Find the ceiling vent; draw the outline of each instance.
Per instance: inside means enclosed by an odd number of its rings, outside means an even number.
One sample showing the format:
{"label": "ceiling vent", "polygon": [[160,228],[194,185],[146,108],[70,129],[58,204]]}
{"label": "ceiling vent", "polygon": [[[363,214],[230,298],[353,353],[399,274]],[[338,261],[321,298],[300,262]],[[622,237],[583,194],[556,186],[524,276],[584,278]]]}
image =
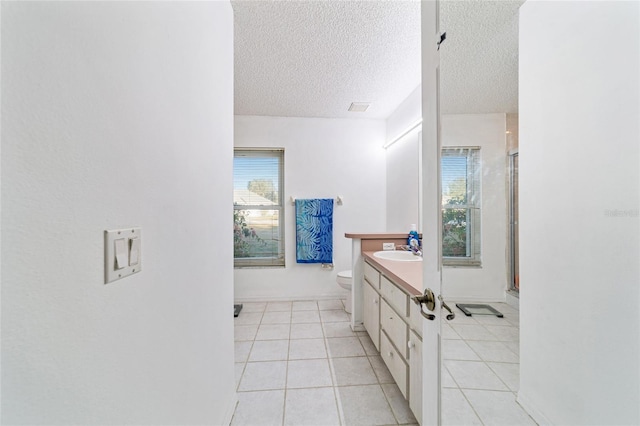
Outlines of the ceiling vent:
{"label": "ceiling vent", "polygon": [[348,111],[353,112],[366,112],[370,105],[370,103],[366,102],[353,102],[348,109]]}

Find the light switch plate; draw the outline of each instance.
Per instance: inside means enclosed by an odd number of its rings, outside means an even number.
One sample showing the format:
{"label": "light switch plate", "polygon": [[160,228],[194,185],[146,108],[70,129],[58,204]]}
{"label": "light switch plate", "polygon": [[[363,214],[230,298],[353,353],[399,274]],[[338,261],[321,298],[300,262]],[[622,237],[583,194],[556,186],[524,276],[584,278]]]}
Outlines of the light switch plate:
{"label": "light switch plate", "polygon": [[[141,228],[127,228],[115,230],[104,230],[105,274],[105,284],[121,279],[141,271],[142,267],[141,242]],[[137,252],[137,264],[131,264],[130,252],[132,245],[132,240],[136,241],[133,245]],[[118,250],[122,250],[122,243],[118,240],[124,239],[124,253],[116,253],[116,241],[119,241]],[[118,262],[116,260],[116,255],[119,255]],[[125,265],[122,267],[123,260]]]}
{"label": "light switch plate", "polygon": [[395,250],[395,243],[383,243],[383,250],[387,251],[388,250]]}

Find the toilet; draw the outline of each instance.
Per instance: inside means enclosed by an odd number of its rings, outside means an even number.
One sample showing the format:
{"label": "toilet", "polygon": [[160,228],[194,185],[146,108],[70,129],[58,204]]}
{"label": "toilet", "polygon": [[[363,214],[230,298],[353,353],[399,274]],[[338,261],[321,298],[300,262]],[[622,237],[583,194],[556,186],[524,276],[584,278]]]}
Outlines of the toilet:
{"label": "toilet", "polygon": [[352,273],[351,269],[346,271],[342,271],[337,274],[336,280],[339,285],[346,290],[348,290],[348,295],[345,304],[345,310],[347,313],[351,313],[352,299]]}

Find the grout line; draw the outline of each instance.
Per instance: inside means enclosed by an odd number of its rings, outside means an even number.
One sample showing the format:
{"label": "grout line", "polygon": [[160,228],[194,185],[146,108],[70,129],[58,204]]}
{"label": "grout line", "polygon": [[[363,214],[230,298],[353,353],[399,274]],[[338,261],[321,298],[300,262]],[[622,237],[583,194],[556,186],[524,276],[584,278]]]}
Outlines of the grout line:
{"label": "grout line", "polygon": [[333,362],[333,357],[332,357],[327,338],[325,331],[324,323],[321,318],[321,328],[323,336],[323,340],[327,356],[333,388],[336,405],[338,412],[338,416],[340,425],[346,424],[344,414],[344,410],[342,405],[342,401],[338,387],[335,369]]}
{"label": "grout line", "polygon": [[[399,425],[400,423],[391,403],[387,394],[384,390],[382,383],[378,383],[378,387],[379,386],[388,405],[391,413],[394,418],[395,422]],[[397,384],[394,383],[396,386],[397,388]],[[398,391],[400,392],[399,388]]]}
{"label": "grout line", "polygon": [[459,389],[460,393],[464,396],[463,397],[467,402],[479,421],[483,424],[481,425],[485,425],[485,423],[479,414],[474,406],[468,398],[464,391],[461,389]]}
{"label": "grout line", "polygon": [[[335,367],[333,360],[339,358],[357,358],[366,357],[376,379],[377,385],[381,389],[397,425],[399,421],[387,394],[384,390],[383,385],[388,385],[392,383],[382,383],[373,366],[372,357],[381,355],[377,353],[368,354],[361,337],[367,335],[366,333],[360,334],[356,333],[346,336],[327,336],[325,325],[338,323],[346,321],[326,321],[321,318],[319,322],[305,323],[294,323],[298,324],[320,324],[321,337],[312,337],[312,339],[322,339],[327,354],[325,358],[308,358],[292,361],[304,361],[314,359],[327,359],[329,365],[332,385],[339,419],[341,425],[345,425],[345,416],[340,395],[340,387],[357,387],[366,385],[352,385],[338,386]],[[462,340],[481,360],[446,360],[450,361],[484,363],[506,388],[505,390],[474,388],[462,388],[443,363],[441,368],[445,369],[449,374],[456,387],[452,388],[441,387],[441,391],[445,389],[458,389],[462,394],[476,416],[482,424],[485,424],[466,394],[467,390],[476,391],[509,393],[517,397],[517,391],[513,391],[497,372],[488,363],[512,365],[519,365],[520,356],[506,344],[519,341],[513,340],[491,340],[465,339],[452,327],[453,332],[461,338],[448,340]],[[499,342],[518,358],[518,362],[492,361],[486,360],[474,349],[467,343],[471,341],[488,342]],[[346,339],[355,337],[364,351],[364,355],[358,355],[339,357],[332,356],[329,345],[328,339]],[[292,339],[293,301],[289,313],[289,330],[288,339],[269,339],[265,341],[282,340],[288,340],[287,347],[283,409],[282,420],[284,425],[286,413],[287,384],[289,371],[291,340],[304,340],[308,338]],[[241,378],[236,389],[239,388],[256,341],[257,334],[261,325],[284,325],[288,323],[276,324],[262,324],[268,303],[262,313],[254,338],[246,341],[251,341],[251,346],[242,370]],[[467,323],[458,325],[479,325],[488,333],[498,339],[487,326],[508,327],[516,328],[520,332],[519,326],[511,323],[505,325],[491,324],[483,324],[476,321],[473,323]],[[259,390],[236,391],[239,392],[254,392],[276,390],[282,389],[265,389]],[[325,388],[329,386],[308,386],[300,389]],[[250,361],[253,362],[276,362],[281,360]],[[316,300],[317,311],[319,318],[321,310]],[[299,312],[312,312],[312,310]],[[276,312],[287,312],[285,311],[272,311]],[[329,311],[338,309],[324,310]]]}
{"label": "grout line", "polygon": [[[456,389],[462,394],[464,399],[468,402],[467,403],[474,413],[479,421],[480,421],[483,426],[485,424],[484,423],[481,417],[480,417],[472,403],[469,400],[466,395],[463,391],[458,382],[448,369],[444,364],[445,363],[441,363],[441,369],[444,368],[448,371],[447,372],[456,385],[458,387],[454,389]],[[440,391],[441,395],[442,393],[443,387],[441,382]]]}
{"label": "grout line", "polygon": [[[506,391],[487,389],[462,388],[453,376],[448,370],[449,374],[458,387],[463,396],[479,420],[484,424],[484,422],[477,411],[475,407],[471,402],[464,391],[465,390],[478,390],[483,391],[506,392],[514,393],[508,385],[488,363],[494,361],[487,361],[466,342],[471,341],[479,341],[474,339],[469,339],[461,338],[465,343],[480,359],[480,361],[463,361],[466,362],[482,362],[499,380],[506,388]],[[503,341],[497,340],[500,343],[511,352],[514,353]],[[488,332],[492,335],[494,334],[483,324],[479,324]],[[520,331],[519,326],[517,327],[510,324],[510,326],[517,328],[519,335]],[[519,357],[517,365],[519,365],[520,358],[519,354],[514,354]],[[493,342],[493,340],[478,340],[481,341],[488,341]],[[516,364],[514,363],[510,363],[502,362],[505,364]],[[444,365],[440,368],[447,368]],[[441,390],[442,392],[442,385]]]}
{"label": "grout line", "polygon": [[[288,380],[290,355],[291,343],[291,320],[292,314],[290,310],[289,334],[288,337],[286,362],[285,369],[284,394],[283,404],[282,419],[282,425],[284,426],[286,418],[286,404],[288,388]],[[290,304],[293,306],[293,303]]]}
{"label": "grout line", "polygon": [[239,388],[241,383],[244,376],[244,373],[246,368],[247,362],[244,362],[243,364],[242,371],[240,374],[240,379],[238,380],[235,388],[236,392],[239,392]]}
{"label": "grout line", "polygon": [[[384,392],[383,384],[377,374],[374,367],[372,362],[360,338],[356,336],[359,343],[363,350],[364,350],[365,356],[370,366],[375,378],[376,378],[377,386],[379,386],[382,393],[388,405],[389,410],[391,413],[396,423],[397,424],[401,424],[400,423],[391,403],[385,391]],[[393,383],[397,388],[397,384],[395,382],[395,378]],[[388,382],[384,384],[389,384]],[[398,390],[400,392],[399,387]]]}

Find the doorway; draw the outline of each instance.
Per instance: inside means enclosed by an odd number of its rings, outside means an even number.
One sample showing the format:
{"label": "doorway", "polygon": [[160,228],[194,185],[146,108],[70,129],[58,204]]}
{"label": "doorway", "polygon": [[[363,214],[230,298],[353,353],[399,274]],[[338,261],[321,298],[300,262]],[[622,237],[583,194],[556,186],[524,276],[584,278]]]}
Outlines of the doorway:
{"label": "doorway", "polygon": [[[478,149],[478,165],[467,163],[467,170],[478,169],[478,181],[468,178],[466,182],[466,202],[473,201],[480,220],[467,217],[463,224],[478,233],[466,233],[466,243],[475,235],[478,251],[467,250],[466,258],[444,259],[441,287],[444,299],[451,305],[469,303],[487,304],[500,312],[503,316],[474,314],[466,316],[458,307],[454,321],[442,321],[441,344],[441,424],[536,424],[517,401],[520,375],[520,325],[518,305],[505,296],[505,290],[517,297],[519,285],[518,238],[518,61],[518,10],[523,2],[517,0],[497,2],[440,2],[441,32],[447,32],[445,41],[440,45],[442,147],[454,149]],[[452,200],[443,181],[443,201]]]}

